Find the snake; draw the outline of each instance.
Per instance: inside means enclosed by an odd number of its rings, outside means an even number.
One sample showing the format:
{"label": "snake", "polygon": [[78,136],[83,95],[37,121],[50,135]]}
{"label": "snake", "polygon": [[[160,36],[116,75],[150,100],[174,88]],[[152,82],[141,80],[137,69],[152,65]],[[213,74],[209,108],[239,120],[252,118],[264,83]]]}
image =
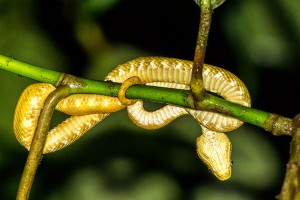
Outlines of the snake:
{"label": "snake", "polygon": [[[143,84],[162,87],[190,90],[190,86],[193,64],[193,62],[176,58],[156,57],[139,57],[119,65],[108,74],[103,80],[122,83],[117,97],[94,94],[73,94],[62,100],[57,104],[56,109],[57,110],[71,116],[49,131],[43,151],[44,154],[59,150],[69,145],[81,137],[93,127],[105,118],[110,114],[121,110],[127,108],[128,115],[134,124],[142,128],[152,130],[162,128],[179,117],[185,115],[189,114],[199,123],[201,130],[201,134],[196,140],[196,151],[199,157],[206,165],[211,172],[220,180],[225,180],[231,177],[232,165],[231,157],[232,145],[228,137],[224,132],[228,132],[236,129],[244,123],[237,119],[216,112],[196,110],[172,105],[166,105],[159,109],[151,112],[144,109],[143,100],[133,100],[125,98],[125,92],[131,85],[138,84]],[[15,135],[20,144],[29,150],[41,111],[45,100],[50,93],[56,89],[53,85],[46,83],[35,83],[30,85],[22,92],[15,109],[13,127]],[[232,73],[224,69],[212,65],[204,64],[202,76],[205,90],[216,94],[229,101],[249,107],[251,106],[251,102],[249,92],[243,82],[236,76]]]}

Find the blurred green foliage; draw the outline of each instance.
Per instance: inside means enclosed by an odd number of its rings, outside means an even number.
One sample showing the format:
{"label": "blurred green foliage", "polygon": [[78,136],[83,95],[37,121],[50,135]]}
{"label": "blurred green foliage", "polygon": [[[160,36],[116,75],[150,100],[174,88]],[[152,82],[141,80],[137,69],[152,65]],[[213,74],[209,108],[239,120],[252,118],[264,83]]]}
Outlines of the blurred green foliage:
{"label": "blurred green foliage", "polygon": [[[143,130],[133,125],[124,110],[110,116],[98,125],[79,141],[63,150],[44,156],[36,176],[30,199],[79,199],[154,200],[244,199],[272,199],[279,193],[285,170],[285,164],[288,159],[288,137],[274,137],[262,130],[247,124],[235,131],[228,134],[233,144],[233,177],[224,183],[219,181],[209,173],[205,166],[197,157],[195,150],[195,140],[201,134],[197,123],[189,116],[182,117],[166,127],[156,131]],[[119,64],[137,57],[151,55],[174,57],[192,60],[198,28],[199,9],[193,1],[173,1],[169,0],[145,2],[135,0],[88,0],[84,1],[50,0],[37,1],[29,0],[0,0],[0,53],[31,64],[92,79],[103,79],[107,73]],[[241,78],[249,88],[253,101],[253,107],[284,115],[291,118],[299,112],[299,102],[295,95],[299,92],[299,68],[297,63],[300,39],[300,2],[296,0],[250,0],[236,1],[227,1],[214,12],[207,53],[206,62],[223,67],[233,72]],[[0,70],[0,178],[0,199],[14,199],[27,154],[26,150],[17,143],[12,128],[14,108],[21,91],[33,81]],[[57,124],[67,116],[55,112],[52,124]]]}

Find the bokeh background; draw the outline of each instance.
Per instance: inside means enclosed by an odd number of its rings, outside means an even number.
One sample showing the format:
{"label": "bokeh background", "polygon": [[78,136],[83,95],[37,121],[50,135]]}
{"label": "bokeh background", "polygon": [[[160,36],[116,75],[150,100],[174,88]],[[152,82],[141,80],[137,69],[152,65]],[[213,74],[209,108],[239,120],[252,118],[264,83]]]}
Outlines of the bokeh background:
{"label": "bokeh background", "polygon": [[[228,134],[233,144],[233,171],[232,178],[223,182],[218,181],[198,158],[195,149],[195,140],[201,134],[197,123],[189,116],[184,116],[162,129],[155,131],[143,130],[132,124],[124,111],[112,114],[76,143],[60,151],[45,155],[40,164],[32,190],[30,199],[60,200],[66,199],[143,200],[240,200],[273,199],[280,191],[289,154],[290,136],[275,137],[262,129],[246,123],[237,130]],[[140,56],[164,56],[193,60],[199,21],[199,9],[193,0],[157,0],[149,1],[127,0],[79,0],[75,1],[61,0],[0,0],[0,54],[14,57],[19,60],[49,69],[65,72],[86,78],[102,80],[109,71],[119,64]],[[205,63],[216,65],[230,70],[242,79],[248,87],[252,98],[253,107],[292,118],[300,111],[299,100],[299,82],[300,0],[228,0],[214,12]],[[14,109],[21,91],[34,81],[0,70],[0,199],[14,199],[28,152],[18,144],[13,133],[12,125]],[[55,112],[52,124],[57,124],[67,116]]]}

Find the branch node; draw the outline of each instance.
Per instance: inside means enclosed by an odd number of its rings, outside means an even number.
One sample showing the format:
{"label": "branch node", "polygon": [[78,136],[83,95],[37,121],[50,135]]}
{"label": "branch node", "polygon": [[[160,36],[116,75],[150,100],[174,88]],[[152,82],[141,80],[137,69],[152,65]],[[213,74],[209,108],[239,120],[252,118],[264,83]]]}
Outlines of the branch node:
{"label": "branch node", "polygon": [[78,78],[78,77],[68,74],[63,74],[61,78],[60,76],[61,81],[60,79],[60,85],[66,85],[70,87],[68,88],[82,88],[86,86],[86,83],[85,83]]}
{"label": "branch node", "polygon": [[285,135],[292,135],[293,123],[292,119],[281,116],[276,114],[270,113],[267,120],[266,121],[264,127],[265,130],[270,132],[274,135],[276,136]]}

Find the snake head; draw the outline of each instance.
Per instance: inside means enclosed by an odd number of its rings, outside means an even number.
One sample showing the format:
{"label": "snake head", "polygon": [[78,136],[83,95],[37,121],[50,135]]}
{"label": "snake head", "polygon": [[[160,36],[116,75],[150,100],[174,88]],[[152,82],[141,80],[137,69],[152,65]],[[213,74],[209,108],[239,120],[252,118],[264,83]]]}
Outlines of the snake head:
{"label": "snake head", "polygon": [[220,180],[228,180],[231,176],[231,164],[232,166],[231,157],[231,150],[232,146],[230,141],[228,137],[223,133],[212,131],[203,127],[202,128],[203,132],[201,136],[197,138],[196,147],[197,145],[197,152],[199,157],[207,166],[212,173]]}

